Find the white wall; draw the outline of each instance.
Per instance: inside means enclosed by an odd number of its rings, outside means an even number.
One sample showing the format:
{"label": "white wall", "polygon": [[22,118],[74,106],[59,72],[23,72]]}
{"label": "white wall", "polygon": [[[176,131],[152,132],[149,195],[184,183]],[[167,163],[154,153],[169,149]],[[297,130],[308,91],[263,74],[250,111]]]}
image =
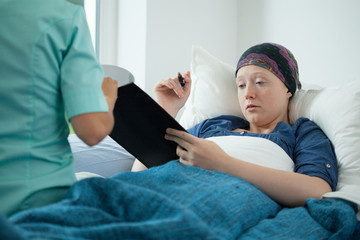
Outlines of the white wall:
{"label": "white wall", "polygon": [[115,64],[129,69],[135,76],[137,84],[152,96],[152,88],[158,80],[174,76],[179,71],[185,71],[190,69],[191,45],[197,43],[222,60],[235,65],[238,58],[247,48],[257,43],[270,41],[282,44],[290,49],[294,54],[298,62],[300,70],[300,80],[327,86],[338,85],[355,79],[360,80],[357,73],[360,51],[360,0],[301,0],[180,0],[107,0],[102,2],[102,13],[100,59],[101,63]]}
{"label": "white wall", "polygon": [[99,57],[100,63],[105,64],[109,64],[118,65],[117,59],[118,49],[118,22],[119,16],[118,9],[119,5],[117,0],[108,0],[104,1],[100,1],[100,33],[99,42],[100,40],[99,49]]}
{"label": "white wall", "polygon": [[304,0],[300,1],[294,0],[259,0],[253,1],[239,0],[239,17],[238,21],[239,29],[238,35],[239,43],[238,54],[242,53],[243,51],[254,43],[268,41],[276,42],[282,44],[290,49],[293,53],[298,61],[301,81],[315,83],[325,86],[336,86],[342,83],[360,79],[358,75],[360,50],[360,1],[356,0],[345,0],[341,1],[335,0]]}
{"label": "white wall", "polygon": [[117,61],[118,65],[127,69],[133,73],[136,82],[140,87],[144,88],[146,79],[145,74],[146,67],[147,27],[147,0],[120,0],[118,10],[119,15],[118,24],[118,38]]}
{"label": "white wall", "polygon": [[147,31],[146,78],[146,90],[151,91],[153,87],[158,80],[175,76],[178,71],[184,72],[190,70],[191,52],[191,46],[195,43],[201,45],[211,52],[225,61],[234,62],[236,58],[237,34],[236,30],[237,22],[237,0],[226,0],[226,5],[224,0],[148,0]]}
{"label": "white wall", "polygon": [[102,1],[102,15],[100,47],[100,62],[104,64],[114,64],[128,69],[134,74],[136,83],[151,95],[155,83],[161,79],[175,76],[178,71],[190,70],[191,52],[191,46],[195,43],[203,46],[212,53],[225,61],[236,62],[237,34],[237,0],[227,0],[225,5],[223,0],[114,0]]}

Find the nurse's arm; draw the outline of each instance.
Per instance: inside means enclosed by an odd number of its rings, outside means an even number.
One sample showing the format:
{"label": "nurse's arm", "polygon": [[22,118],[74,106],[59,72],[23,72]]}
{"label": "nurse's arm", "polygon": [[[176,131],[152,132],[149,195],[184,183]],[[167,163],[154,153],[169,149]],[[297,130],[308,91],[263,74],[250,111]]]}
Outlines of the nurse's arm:
{"label": "nurse's arm", "polygon": [[93,146],[97,144],[108,135],[109,135],[112,129],[114,124],[114,120],[112,112],[95,112],[93,113],[88,113],[75,116],[70,119],[74,131],[79,138],[89,146]]}
{"label": "nurse's arm", "polygon": [[114,107],[117,97],[117,82],[109,78],[104,78],[102,85],[102,90],[108,105],[108,112],[99,112],[87,113],[78,115],[71,118],[70,121],[75,132],[79,138],[89,146],[93,146],[97,144],[108,135],[110,134],[114,125],[114,120],[113,111]]}

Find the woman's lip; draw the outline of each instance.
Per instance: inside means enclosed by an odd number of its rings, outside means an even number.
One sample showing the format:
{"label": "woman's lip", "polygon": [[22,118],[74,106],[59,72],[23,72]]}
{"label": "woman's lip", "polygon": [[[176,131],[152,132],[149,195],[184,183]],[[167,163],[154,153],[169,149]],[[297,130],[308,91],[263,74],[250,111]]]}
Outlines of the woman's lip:
{"label": "woman's lip", "polygon": [[252,111],[258,108],[260,106],[253,105],[249,105],[245,108],[247,109],[245,110]]}

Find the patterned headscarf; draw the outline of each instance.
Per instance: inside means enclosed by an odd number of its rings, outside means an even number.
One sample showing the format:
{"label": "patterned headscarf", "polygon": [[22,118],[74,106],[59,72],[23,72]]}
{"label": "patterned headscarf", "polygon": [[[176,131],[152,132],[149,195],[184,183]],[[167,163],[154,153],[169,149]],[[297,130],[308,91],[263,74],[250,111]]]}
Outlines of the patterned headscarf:
{"label": "patterned headscarf", "polygon": [[262,67],[268,70],[277,76],[286,86],[293,96],[297,89],[297,88],[301,89],[301,84],[299,80],[298,66],[296,61],[293,55],[289,50],[282,46],[277,44],[271,43],[264,43],[257,45],[253,46],[243,53],[238,62],[235,74],[235,77],[240,68],[249,65],[254,65]]}

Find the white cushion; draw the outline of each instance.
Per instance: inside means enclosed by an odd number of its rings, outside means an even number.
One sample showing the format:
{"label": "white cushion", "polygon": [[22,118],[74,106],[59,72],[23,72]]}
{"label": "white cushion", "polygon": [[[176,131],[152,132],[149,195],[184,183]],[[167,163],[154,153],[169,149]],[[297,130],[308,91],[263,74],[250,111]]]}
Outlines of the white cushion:
{"label": "white cushion", "polygon": [[[264,138],[258,138],[247,136],[232,136],[220,136],[207,138],[207,140],[214,142],[225,152],[229,155],[235,158],[258,165],[275,169],[287,171],[293,171],[294,167],[294,162],[284,150],[278,145],[272,141]],[[261,145],[261,148],[257,147]]]}
{"label": "white cushion", "polygon": [[234,75],[235,77],[235,70],[232,66],[221,61],[207,52],[199,46],[194,46],[192,50],[191,75],[192,81],[192,90],[188,99],[184,107],[184,110],[180,119],[180,123],[185,129],[189,128],[205,119],[224,114],[229,114],[239,116],[243,116],[237,99],[237,90]]}
{"label": "white cushion", "polygon": [[[289,114],[290,122],[293,123],[300,117],[306,117],[310,119],[320,126],[325,133],[330,139],[334,146],[339,168],[339,180],[337,188],[335,192],[325,194],[324,197],[328,197],[341,198],[352,201],[360,205],[360,78],[358,81],[347,83],[340,83],[340,87],[310,89],[298,91],[290,102],[289,109]],[[189,128],[205,119],[224,114],[242,116],[237,98],[237,88],[235,84],[235,67],[225,63],[210,54],[205,50],[198,46],[194,46],[192,50],[191,75],[193,82],[192,86],[193,88],[188,100],[184,107],[180,122],[185,128]],[[302,84],[306,86],[313,86],[310,84]]]}

